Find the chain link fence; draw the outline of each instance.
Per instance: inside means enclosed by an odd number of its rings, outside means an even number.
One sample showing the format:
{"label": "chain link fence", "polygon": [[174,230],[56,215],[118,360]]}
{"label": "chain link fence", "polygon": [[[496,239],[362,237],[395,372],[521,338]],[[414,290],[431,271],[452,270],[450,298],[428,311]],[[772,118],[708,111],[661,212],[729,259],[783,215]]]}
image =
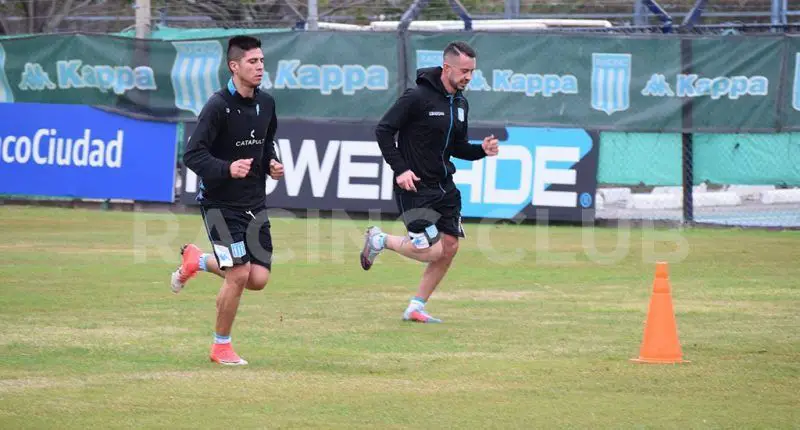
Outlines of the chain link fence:
{"label": "chain link fence", "polygon": [[[800,228],[800,133],[760,134],[706,134],[601,132],[599,143],[598,189],[596,197],[597,218],[601,220],[645,220],[681,223],[763,227]],[[72,2],[0,0],[0,30],[6,34],[69,31],[117,32],[133,26],[134,12],[132,2],[111,0]],[[609,27],[559,27],[536,31],[564,33],[664,34],[664,23],[650,13],[644,25],[633,25],[634,1],[481,1],[461,0],[473,19],[526,18],[605,19],[614,24]],[[308,1],[272,0],[243,2],[172,0],[152,0],[152,23],[185,28],[209,27],[252,28],[298,27],[308,16]],[[792,4],[787,12],[788,24],[770,24],[771,0],[709,1],[701,20],[694,25],[683,25],[681,21],[695,2],[676,0],[667,9],[675,21],[671,30],[674,36],[689,35],[731,36],[800,33],[800,6]],[[411,0],[330,0],[319,2],[319,21],[361,24],[376,20],[398,20],[411,4]],[[431,0],[417,19],[460,19],[448,0]]]}
{"label": "chain link fence", "polygon": [[[800,157],[800,136],[796,133],[772,134],[697,134],[689,136],[678,134],[624,133],[601,133],[596,203],[598,219],[607,221],[618,220],[644,220],[661,222],[754,227],[800,228],[800,190],[797,186],[798,170],[796,164]],[[685,192],[684,180],[692,185],[690,193]]]}
{"label": "chain link fence", "polygon": [[[67,32],[87,32],[108,33],[122,31],[135,25],[136,0],[0,0],[0,35]],[[151,25],[187,28],[292,28],[308,19],[310,2],[306,0],[257,0],[239,1],[217,0],[149,0]],[[473,19],[585,19],[606,20],[616,27],[642,27],[631,31],[661,31],[662,22],[653,13],[639,14],[639,22],[635,19],[636,1],[632,0],[459,0]],[[771,31],[772,16],[772,0],[708,0],[698,23],[708,31]],[[371,21],[398,21],[415,0],[318,0],[318,21],[323,22],[367,25]],[[429,0],[421,12],[419,20],[459,20],[459,15],[452,6],[450,0]],[[691,11],[696,0],[672,0],[662,4],[675,24],[679,24]],[[800,24],[800,5],[793,1],[788,1],[785,24]]]}

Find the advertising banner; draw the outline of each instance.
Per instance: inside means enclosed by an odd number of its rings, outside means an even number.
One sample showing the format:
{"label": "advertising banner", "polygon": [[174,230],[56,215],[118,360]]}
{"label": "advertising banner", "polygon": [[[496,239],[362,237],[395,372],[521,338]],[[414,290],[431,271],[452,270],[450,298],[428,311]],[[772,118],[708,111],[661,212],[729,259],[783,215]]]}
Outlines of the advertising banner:
{"label": "advertising banner", "polygon": [[787,90],[780,94],[784,95],[783,100],[783,121],[789,130],[800,131],[800,36],[793,36],[788,38],[788,58],[786,61],[787,77],[784,88]]}
{"label": "advertising banner", "polygon": [[[59,35],[30,37],[3,41],[0,45],[0,102],[70,103],[107,106],[162,118],[191,119],[196,117],[209,97],[223,86],[231,76],[226,59],[227,39],[182,40],[178,41],[143,40],[101,35]],[[254,35],[261,39],[264,58],[264,75],[261,88],[274,95],[281,116],[374,119],[398,94],[398,61],[396,37],[391,34],[360,34],[348,33],[320,34],[313,32],[289,32]]]}
{"label": "advertising banner", "polygon": [[[800,114],[797,89],[799,38],[791,35],[729,36],[492,33],[462,32],[456,38],[467,41],[477,50],[477,69],[466,91],[474,122],[637,132],[703,132],[726,133],[773,132],[800,129]],[[226,38],[174,40],[145,40],[106,35],[40,35],[0,41],[0,102],[80,104],[102,106],[162,120],[194,121],[210,95],[224,86],[229,78]],[[405,88],[414,84],[417,68],[442,65],[442,51],[454,35],[414,32],[401,36],[391,32],[267,32],[254,35],[261,40],[264,57],[264,75],[261,88],[274,96],[280,118],[340,121],[377,121]]]}
{"label": "advertising banner", "polygon": [[[529,127],[514,127],[498,128],[471,126],[470,135],[473,143],[480,143],[485,135],[494,134],[500,141],[500,155],[476,161],[453,159],[457,169],[454,180],[461,193],[463,218],[489,218],[508,219],[521,217],[532,219],[545,216],[549,219],[574,221],[593,219],[597,164],[597,136],[580,129],[552,129]],[[286,175],[278,181],[268,179],[265,187],[267,207],[292,209],[343,210],[357,212],[377,211],[388,214],[399,213],[394,198],[394,177],[391,169],[382,157],[374,135],[374,123],[316,123],[299,120],[283,120],[278,127],[277,140]],[[183,168],[181,203],[195,205],[199,182],[193,171]],[[185,135],[190,136],[195,124],[188,123]]]}
{"label": "advertising banner", "polygon": [[[458,35],[411,32],[405,35],[379,32],[276,32],[255,34],[262,42],[265,71],[261,88],[273,95],[281,118],[339,121],[377,121],[406,87],[414,84],[417,68],[442,65],[442,49],[455,38],[467,41],[477,50],[477,69],[466,91],[474,122],[637,132],[708,132],[723,133],[774,132],[800,129],[800,105],[797,87],[799,38],[791,35],[731,36],[493,33],[463,32]],[[142,40],[109,35],[40,35],[0,41],[0,102],[75,104],[102,106],[161,120],[194,121],[211,94],[224,86],[230,76],[226,59],[227,38],[172,40]]]}
{"label": "advertising banner", "polygon": [[136,120],[108,113],[88,106],[70,105],[13,103],[0,103],[0,169],[0,194],[32,195],[81,198],[124,199],[159,202],[173,202],[174,180],[176,163],[175,124]]}

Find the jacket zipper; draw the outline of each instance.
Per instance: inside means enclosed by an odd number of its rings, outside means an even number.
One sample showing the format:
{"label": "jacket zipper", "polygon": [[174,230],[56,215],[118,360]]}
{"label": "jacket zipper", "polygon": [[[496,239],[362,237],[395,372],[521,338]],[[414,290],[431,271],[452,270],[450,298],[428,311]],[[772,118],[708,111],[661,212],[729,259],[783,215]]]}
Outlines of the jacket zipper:
{"label": "jacket zipper", "polygon": [[[449,103],[449,114],[450,112],[449,121],[449,126],[445,143],[444,147],[441,154],[441,158],[444,171],[446,178],[447,174],[447,169],[446,164],[444,160],[444,155],[449,142],[453,126],[453,95],[448,95]],[[445,194],[445,191],[440,180],[439,186],[443,194]]]}

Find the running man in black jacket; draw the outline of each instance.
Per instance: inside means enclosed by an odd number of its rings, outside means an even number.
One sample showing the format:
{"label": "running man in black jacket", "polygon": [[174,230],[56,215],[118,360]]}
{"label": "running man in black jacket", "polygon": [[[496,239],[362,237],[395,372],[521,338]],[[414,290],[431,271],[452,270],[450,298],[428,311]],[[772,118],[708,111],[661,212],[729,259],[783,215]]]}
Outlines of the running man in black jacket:
{"label": "running man in black jacket", "polygon": [[[428,264],[420,282],[416,296],[412,298],[403,316],[403,320],[427,323],[442,322],[425,312],[425,304],[448,270],[458,249],[459,239],[464,236],[461,220],[461,196],[452,179],[455,168],[450,156],[467,160],[476,160],[498,154],[498,140],[492,136],[487,136],[479,146],[468,143],[468,103],[462,93],[471,79],[476,66],[476,52],[465,42],[452,42],[443,51],[443,66],[417,70],[416,88],[407,90],[384,115],[376,129],[376,137],[384,158],[394,172],[396,185],[394,189],[397,204],[408,232],[407,236],[390,236],[375,226],[368,227],[361,255],[362,269],[369,270],[381,250],[390,249],[402,255]],[[395,146],[395,133],[399,137]]]}
{"label": "running man in black jacket", "polygon": [[199,115],[197,126],[190,138],[184,156],[184,164],[201,178],[198,198],[213,254],[205,254],[194,244],[187,244],[181,249],[182,264],[172,276],[172,291],[178,293],[198,271],[208,271],[225,279],[217,297],[217,313],[214,342],[210,354],[211,360],[224,365],[240,365],[247,364],[232,348],[230,334],[243,289],[262,290],[268,281],[271,269],[272,244],[269,221],[266,211],[266,175],[278,180],[283,174],[283,167],[277,158],[273,143],[277,128],[277,118],[274,99],[268,94],[259,90],[264,71],[264,60],[260,40],[247,36],[237,36],[229,40],[227,52],[228,67],[232,75],[226,86],[211,96]]}

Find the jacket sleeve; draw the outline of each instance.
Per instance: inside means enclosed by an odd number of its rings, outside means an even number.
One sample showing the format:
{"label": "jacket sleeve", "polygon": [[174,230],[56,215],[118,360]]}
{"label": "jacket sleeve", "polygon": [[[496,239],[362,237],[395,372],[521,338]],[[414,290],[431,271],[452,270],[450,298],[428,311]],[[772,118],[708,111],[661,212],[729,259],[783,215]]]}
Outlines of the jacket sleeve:
{"label": "jacket sleeve", "polygon": [[405,126],[410,120],[415,104],[414,97],[412,89],[407,89],[396,101],[384,115],[379,122],[375,130],[376,138],[383,157],[395,173],[398,175],[410,169],[407,164],[395,143],[395,136],[399,130]]}
{"label": "jacket sleeve", "polygon": [[274,107],[274,101],[273,104],[273,114],[267,129],[264,143],[263,164],[263,168],[265,177],[269,175],[269,164],[271,160],[275,159],[279,162],[281,162],[275,151],[275,145],[278,143],[274,143],[278,125],[277,113]]}
{"label": "jacket sleeve", "polygon": [[189,138],[183,158],[184,164],[201,178],[208,179],[217,179],[230,178],[230,166],[231,162],[214,157],[211,152],[212,144],[216,139],[225,120],[225,105],[224,101],[215,96],[204,106],[199,116],[195,130]]}
{"label": "jacket sleeve", "polygon": [[480,143],[479,144],[470,144],[468,140],[468,104],[465,108],[466,110],[464,120],[464,133],[457,135],[454,144],[452,155],[457,158],[472,161],[481,159],[487,156]]}

